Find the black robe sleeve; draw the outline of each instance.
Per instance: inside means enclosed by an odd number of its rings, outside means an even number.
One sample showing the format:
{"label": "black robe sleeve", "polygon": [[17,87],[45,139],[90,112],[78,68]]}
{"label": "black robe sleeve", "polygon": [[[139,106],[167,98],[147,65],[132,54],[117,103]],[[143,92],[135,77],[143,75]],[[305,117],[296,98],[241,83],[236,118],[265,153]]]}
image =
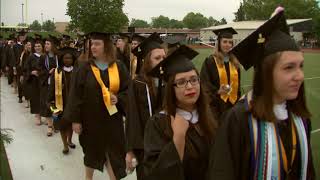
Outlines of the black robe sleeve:
{"label": "black robe sleeve", "polygon": [[86,64],[81,64],[79,67],[74,69],[73,72],[70,85],[70,90],[67,105],[63,115],[63,118],[70,122],[78,123],[82,123],[81,120],[81,112],[80,110],[82,106],[84,97],[84,87],[88,70],[88,63],[84,63]]}
{"label": "black robe sleeve", "polygon": [[55,77],[54,73],[51,75],[50,82],[48,96],[47,102],[48,106],[49,108],[51,104],[51,103],[55,102]]}
{"label": "black robe sleeve", "polygon": [[213,99],[216,97],[217,91],[218,91],[220,87],[219,82],[219,76],[215,66],[213,57],[211,54],[210,56],[206,58],[202,66],[201,72],[200,74],[201,82],[205,85],[206,89],[207,92],[211,99]]}
{"label": "black robe sleeve", "polygon": [[40,56],[39,65],[40,73],[39,71],[39,76],[40,84],[42,85],[46,84],[46,80],[47,81],[49,77],[49,73],[47,69],[46,70],[45,61],[45,56]]}
{"label": "black robe sleeve", "polygon": [[154,115],[152,119],[148,121],[146,126],[145,133],[144,145],[145,151],[144,160],[146,180],[161,180],[165,179],[180,180],[184,180],[183,164],[182,163],[179,156],[174,143],[172,139],[166,138],[163,131],[160,127],[159,121],[165,121],[164,116]]}
{"label": "black robe sleeve", "polygon": [[[214,145],[210,152],[209,169],[208,174],[210,180],[216,179],[223,180],[245,179],[249,177],[248,174],[250,170],[248,162],[250,162],[250,137],[245,135],[249,134],[244,132],[249,130],[246,122],[247,118],[246,113],[244,108],[238,106],[231,109],[224,117],[222,125],[219,129],[216,136]],[[239,114],[243,114],[240,117]]]}
{"label": "black robe sleeve", "polygon": [[124,64],[119,61],[116,62],[118,67],[120,80],[120,86],[119,91],[117,95],[118,101],[117,106],[120,110],[123,115],[125,115],[127,111],[128,98],[127,89],[128,91],[128,86],[130,78],[129,73]]}
{"label": "black robe sleeve", "polygon": [[[141,129],[142,126],[141,121],[139,114],[143,112],[138,111],[138,105],[136,100],[137,96],[136,95],[138,92],[137,85],[135,80],[132,80],[129,85],[128,90],[128,109],[126,123],[126,142],[127,148],[126,146],[127,151],[131,151],[138,148],[143,150],[143,141],[144,137],[143,135],[144,129]],[[143,97],[137,97],[140,98],[145,98]]]}

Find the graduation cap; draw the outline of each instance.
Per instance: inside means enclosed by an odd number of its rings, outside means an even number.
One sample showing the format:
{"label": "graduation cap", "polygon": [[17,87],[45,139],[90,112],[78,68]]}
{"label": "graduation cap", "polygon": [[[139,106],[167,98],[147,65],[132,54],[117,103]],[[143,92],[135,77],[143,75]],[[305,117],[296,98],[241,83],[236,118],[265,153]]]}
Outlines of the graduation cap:
{"label": "graduation cap", "polygon": [[66,46],[67,47],[60,48],[58,51],[59,55],[63,56],[64,55],[68,53],[74,56],[76,56],[77,52],[78,51],[74,48],[73,48]]}
{"label": "graduation cap", "polygon": [[25,41],[26,42],[31,42],[32,44],[36,41],[35,40],[33,37],[29,36],[28,35]]}
{"label": "graduation cap", "polygon": [[232,38],[234,34],[238,34],[232,27],[228,27],[226,28],[214,30],[212,31],[217,35],[218,39],[223,38]]}
{"label": "graduation cap", "polygon": [[152,34],[141,43],[135,48],[132,51],[133,54],[139,58],[143,59],[148,53],[154,49],[161,48],[161,45],[163,42],[158,33],[155,32]]}
{"label": "graduation cap", "polygon": [[36,39],[42,39],[42,35],[40,34],[34,33],[35,40]]}
{"label": "graduation cap", "polygon": [[70,40],[71,38],[71,36],[66,34],[63,34],[62,37],[66,40]]}
{"label": "graduation cap", "polygon": [[11,33],[7,39],[8,40],[15,40],[16,38],[16,37],[15,33],[12,33],[12,35]]}
{"label": "graduation cap", "polygon": [[91,32],[86,35],[86,36],[90,38],[90,39],[103,40],[111,40],[112,37],[112,33],[100,32]]}
{"label": "graduation cap", "polygon": [[284,11],[280,11],[270,19],[262,25],[255,31],[233,48],[231,51],[238,59],[245,69],[248,70],[250,67],[262,64],[263,59],[267,56],[273,54],[277,52],[288,51],[301,51],[297,45],[290,35],[289,30],[284,13]]}
{"label": "graduation cap", "polygon": [[133,34],[131,38],[131,41],[137,41],[141,43],[142,42],[147,38],[138,34]]}
{"label": "graduation cap", "polygon": [[168,81],[169,76],[170,76],[178,73],[187,72],[196,68],[195,67],[191,60],[199,54],[198,52],[192,49],[185,45],[181,45],[178,49],[173,52],[163,60],[155,67],[148,74],[154,77],[162,78],[163,80]]}
{"label": "graduation cap", "polygon": [[18,34],[18,36],[23,36],[28,32],[23,29],[17,32]]}
{"label": "graduation cap", "polygon": [[178,47],[182,44],[180,43],[181,41],[182,40],[178,39],[169,38],[163,41],[166,42],[169,49],[174,47]]}
{"label": "graduation cap", "polygon": [[52,43],[57,46],[59,46],[60,42],[60,40],[56,37],[52,35],[49,35],[47,39],[46,40],[46,41],[50,41]]}

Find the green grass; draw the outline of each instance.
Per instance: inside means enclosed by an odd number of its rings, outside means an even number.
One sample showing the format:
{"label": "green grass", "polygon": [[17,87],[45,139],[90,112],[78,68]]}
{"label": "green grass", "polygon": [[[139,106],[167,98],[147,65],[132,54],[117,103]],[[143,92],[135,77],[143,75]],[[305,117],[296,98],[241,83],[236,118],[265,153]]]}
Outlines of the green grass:
{"label": "green grass", "polygon": [[[313,130],[320,129],[320,110],[319,112],[320,103],[320,53],[304,53],[305,60],[304,64],[305,84],[306,92],[308,107],[312,114],[312,126]],[[320,132],[311,134],[311,139],[313,155],[313,159],[315,168],[317,175],[318,179],[320,176]],[[196,49],[200,53],[193,62],[196,66],[198,70],[201,70],[202,63],[205,59],[207,57],[212,53],[212,49]],[[241,84],[243,87],[243,91],[246,91],[252,83],[252,77],[253,73],[251,68],[249,71],[242,70],[241,75]],[[319,77],[314,79],[307,79],[313,77]]]}

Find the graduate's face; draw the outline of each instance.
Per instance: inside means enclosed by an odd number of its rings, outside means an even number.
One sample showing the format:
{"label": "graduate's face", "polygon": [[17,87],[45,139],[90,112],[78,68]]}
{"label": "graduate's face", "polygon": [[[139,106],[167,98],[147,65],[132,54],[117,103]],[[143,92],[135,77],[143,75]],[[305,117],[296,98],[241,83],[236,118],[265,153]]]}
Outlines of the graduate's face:
{"label": "graduate's face", "polygon": [[45,51],[48,52],[52,51],[52,43],[49,41],[45,41]]}
{"label": "graduate's face", "polygon": [[34,48],[36,53],[40,53],[39,54],[42,52],[43,48],[41,44],[40,43],[36,43]]}
{"label": "graduate's face", "polygon": [[139,41],[133,40],[131,43],[131,48],[133,49],[137,47],[140,43]]}
{"label": "graduate's face", "polygon": [[91,39],[91,50],[93,57],[100,57],[104,56],[104,44],[103,40],[97,40],[93,39],[92,41]]}
{"label": "graduate's face", "polygon": [[68,67],[72,66],[73,60],[73,58],[71,54],[70,53],[66,53],[63,57],[63,62],[66,67]]}
{"label": "graduate's face", "polygon": [[220,42],[220,46],[222,53],[228,53],[231,49],[233,46],[233,39],[231,38],[221,38]]}
{"label": "graduate's face", "polygon": [[[198,99],[200,94],[200,90],[199,77],[196,71],[192,70],[188,72],[180,73],[176,74],[174,82],[174,84],[176,84],[174,88],[177,101],[177,105],[181,107],[190,106],[194,106]],[[186,84],[183,86],[181,85]]]}
{"label": "graduate's face", "polygon": [[297,98],[299,90],[303,82],[304,78],[303,65],[304,59],[303,54],[302,52],[290,51],[284,51],[286,52],[282,52],[280,57],[278,61],[276,62],[273,73],[274,91],[274,98],[273,96],[274,103],[281,103],[287,100],[292,100]]}
{"label": "graduate's face", "polygon": [[153,68],[157,65],[165,58],[166,54],[164,49],[153,49],[151,52],[150,58],[150,62],[151,68]]}
{"label": "graduate's face", "polygon": [[27,42],[27,44],[25,46],[26,51],[31,52],[32,48],[32,46],[31,42]]}
{"label": "graduate's face", "polygon": [[123,39],[117,39],[116,43],[116,47],[120,49],[123,49],[125,45],[125,43]]}

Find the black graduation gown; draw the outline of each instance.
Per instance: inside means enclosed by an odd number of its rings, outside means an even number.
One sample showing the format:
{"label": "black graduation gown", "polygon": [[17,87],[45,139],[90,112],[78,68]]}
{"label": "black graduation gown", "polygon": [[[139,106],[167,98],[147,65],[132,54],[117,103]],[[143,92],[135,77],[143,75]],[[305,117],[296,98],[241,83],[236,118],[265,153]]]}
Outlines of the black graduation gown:
{"label": "black graduation gown", "polygon": [[8,76],[8,84],[9,84],[13,83],[14,75],[13,67],[15,67],[16,59],[14,51],[13,46],[11,46],[7,45],[4,50],[3,59],[3,66],[4,68],[8,67],[9,68],[7,72]]}
{"label": "black graduation gown", "polygon": [[[83,131],[79,137],[79,140],[84,152],[84,164],[89,167],[103,171],[103,166],[106,161],[106,154],[108,154],[116,177],[119,179],[126,176],[125,167],[125,147],[124,128],[123,117],[126,107],[124,106],[127,102],[127,94],[128,80],[130,79],[129,74],[125,67],[121,62],[117,61],[116,63],[118,67],[120,80],[120,87],[117,95],[118,101],[117,105],[118,113],[110,116],[105,106],[102,96],[101,88],[96,79],[91,69],[90,65],[95,63],[90,62],[79,64],[79,67],[73,70],[73,77],[71,81],[71,87],[67,106],[63,118],[69,121],[74,122],[81,123]],[[107,87],[109,87],[108,69],[104,71],[100,71],[102,79]]]}
{"label": "black graduation gown", "polygon": [[123,53],[118,49],[117,50],[117,59],[119,60],[124,64],[128,71],[129,73],[130,67],[130,55],[127,55]]}
{"label": "black graduation gown", "polygon": [[26,61],[25,67],[26,69],[26,74],[24,78],[25,78],[27,86],[30,86],[30,90],[29,94],[30,98],[30,110],[31,114],[40,114],[40,84],[39,77],[36,76],[30,73],[35,70],[36,70],[40,72],[40,67],[39,60],[40,62],[40,57],[38,57],[34,54],[31,54]]}
{"label": "black graduation gown", "polygon": [[[148,121],[145,131],[144,149],[145,149],[144,161],[146,180],[200,180],[205,179],[205,175],[207,171],[208,165],[209,150],[210,144],[205,138],[199,134],[194,125],[190,125],[186,135],[189,140],[190,141],[186,141],[186,145],[188,142],[194,146],[195,153],[191,153],[189,150],[185,150],[183,161],[181,161],[172,138],[168,136],[166,132],[170,131],[172,133],[170,117],[164,114],[158,113],[153,116],[151,120]],[[197,156],[191,155],[193,154]]]}
{"label": "black graduation gown", "polygon": [[[143,160],[144,142],[143,144],[144,138],[144,134],[145,126],[150,117],[149,107],[147,93],[147,87],[146,89],[147,84],[142,76],[143,75],[137,75],[135,79],[131,81],[128,90],[128,109],[126,121],[126,131],[127,151],[133,151],[138,161],[138,166],[136,167],[136,171],[138,179],[143,179]],[[156,98],[152,94],[150,88],[149,90],[151,105],[151,109],[153,115],[159,107],[157,107]]]}
{"label": "black graduation gown", "polygon": [[52,68],[56,68],[57,67],[59,63],[57,65],[55,56],[53,57],[49,57],[49,66],[47,67],[45,60],[48,55],[44,55],[40,57],[39,65],[40,69],[40,73],[39,77],[40,83],[40,115],[43,117],[51,117],[52,114],[50,110],[47,105],[47,101],[49,89],[49,85],[48,81],[50,76],[49,72]]}
{"label": "black graduation gown", "polygon": [[[62,70],[62,90],[63,108],[65,109],[67,105],[68,101],[68,97],[70,90],[70,86],[72,74],[72,70],[71,72],[67,72],[59,68],[58,72],[59,70],[60,74]],[[47,104],[49,108],[52,103],[55,103],[55,74],[52,74],[50,80],[49,90]],[[72,124],[70,121],[66,121],[66,120],[62,118],[58,121],[54,121],[54,125],[55,129],[62,130],[64,130],[69,128],[73,125]],[[63,111],[60,115],[60,117],[63,117]]]}
{"label": "black graduation gown", "polygon": [[[241,99],[226,115],[215,139],[215,144],[210,153],[210,160],[208,172],[208,180],[232,180],[236,179],[243,180],[247,180],[251,178],[251,170],[252,166],[250,162],[250,155],[251,151],[250,144],[250,134],[248,122],[248,113],[246,110],[245,100]],[[280,136],[285,148],[287,157],[291,157],[287,162],[291,162],[292,137],[291,136],[291,118],[283,122],[279,122],[276,126],[279,128]],[[307,125],[307,133],[309,154],[308,173],[307,179],[311,180],[315,179],[310,142],[310,137],[311,125],[310,120],[305,120],[305,124]],[[290,177],[286,177],[291,180],[298,180],[300,173],[300,152],[299,148],[297,150]]]}
{"label": "black graduation gown", "polygon": [[[200,77],[202,84],[207,88],[205,89],[211,100],[210,104],[212,108],[218,115],[218,117],[221,117],[221,115],[233,106],[229,101],[225,102],[221,99],[219,94],[217,93],[220,88],[220,82],[218,70],[215,63],[214,58],[211,54],[210,56],[206,58],[202,66]],[[229,64],[225,62],[225,66],[227,74],[229,85],[230,83],[230,75]],[[240,83],[240,69],[238,69],[238,80],[239,84],[238,93],[238,100],[241,96],[241,93],[240,88],[241,90]]]}
{"label": "black graduation gown", "polygon": [[20,97],[24,96],[26,100],[30,100],[31,87],[29,85],[26,81],[27,71],[27,61],[30,55],[30,53],[24,53],[22,57],[22,58],[21,62],[18,63],[17,68],[17,73],[18,79],[21,75],[22,76],[24,77],[23,82],[21,82],[19,81],[18,85],[19,97]]}

